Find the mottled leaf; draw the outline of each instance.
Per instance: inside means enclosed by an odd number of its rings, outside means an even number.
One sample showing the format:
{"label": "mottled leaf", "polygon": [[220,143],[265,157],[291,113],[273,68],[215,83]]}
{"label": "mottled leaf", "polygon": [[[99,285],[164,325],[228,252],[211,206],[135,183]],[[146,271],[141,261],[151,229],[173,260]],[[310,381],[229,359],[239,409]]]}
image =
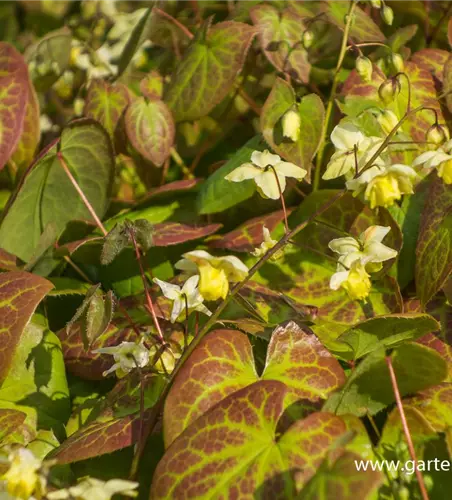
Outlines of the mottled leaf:
{"label": "mottled leaf", "polygon": [[4,42],[0,42],[0,169],[2,169],[18,145],[23,129],[28,99],[29,87],[28,69],[22,55],[11,45]]}
{"label": "mottled leaf", "polygon": [[393,348],[409,340],[414,340],[430,332],[438,330],[440,327],[439,323],[431,316],[427,314],[413,314],[402,314],[381,316],[369,319],[354,326],[339,336],[337,340],[348,345],[352,351],[352,356],[355,360],[362,357],[380,347]]}
{"label": "mottled leaf", "polygon": [[412,55],[411,60],[424,69],[430,72],[438,81],[442,83],[444,75],[445,65],[450,55],[450,52],[436,48],[432,49],[431,48],[427,48],[416,52]]}
{"label": "mottled leaf", "polygon": [[278,70],[288,74],[290,77],[302,82],[308,82],[311,67],[308,59],[308,55],[303,45],[302,40],[304,28],[303,22],[293,11],[287,8],[280,12],[276,6],[269,4],[263,3],[253,7],[250,11],[250,16],[254,24],[258,30],[258,34],[261,46],[267,58]]}
{"label": "mottled leaf", "polygon": [[9,435],[13,434],[24,422],[26,418],[26,414],[20,411],[11,409],[0,409],[0,448],[4,445]]}
{"label": "mottled leaf", "polygon": [[231,89],[235,78],[243,66],[249,46],[255,34],[255,30],[250,26],[242,23],[231,21],[227,21],[215,25],[205,33],[205,27],[199,31],[198,36],[192,42],[178,66],[169,86],[164,95],[165,100],[172,112],[176,121],[191,121],[206,115],[226,96]]}
{"label": "mottled leaf", "polygon": [[0,248],[0,269],[3,271],[14,271],[18,270],[19,264],[17,257],[4,250]]}
{"label": "mottled leaf", "polygon": [[138,206],[142,206],[151,202],[167,198],[173,198],[176,193],[182,193],[186,191],[190,191],[201,183],[203,181],[200,179],[186,179],[184,180],[176,181],[168,183],[156,188],[154,188],[144,195],[138,202]]}
{"label": "mottled leaf", "polygon": [[[292,162],[304,168],[309,172],[311,167],[311,162],[317,150],[323,131],[325,110],[321,99],[315,94],[305,95],[297,105],[296,103],[295,94],[290,84],[281,78],[277,78],[262,110],[260,119],[263,136],[272,149],[288,161]],[[281,120],[284,114],[295,105],[301,120],[299,139],[295,142],[283,138],[282,133]]]}
{"label": "mottled leaf", "polygon": [[[350,28],[350,36],[354,41],[359,42],[371,41],[384,42],[386,37],[384,35],[368,14],[358,7],[357,6],[354,11],[354,18]],[[345,28],[346,19],[349,9],[350,1],[344,1],[340,2],[328,2],[322,3],[323,9],[329,21],[342,30]]]}
{"label": "mottled leaf", "polygon": [[[349,413],[359,416],[363,416],[367,414],[373,415],[394,402],[395,398],[385,358],[385,350],[381,348],[370,353],[353,371],[341,391],[332,395],[324,406],[324,410],[333,412],[339,415]],[[447,364],[435,351],[419,344],[411,342],[399,346],[390,354],[401,396],[416,392],[439,383],[447,377]]]}
{"label": "mottled leaf", "polygon": [[[255,368],[251,345],[246,335],[234,330],[215,330],[204,338],[184,365],[178,374],[165,403],[164,418],[164,433],[167,446],[197,418],[228,395],[260,379]],[[278,380],[284,383],[290,392],[287,397],[294,401],[301,399],[315,402],[326,397],[331,391],[341,386],[344,381],[344,373],[337,361],[323,347],[313,333],[306,332],[291,321],[286,327],[279,327],[274,330],[268,350],[265,368],[261,378],[265,380]]]}
{"label": "mottled leaf", "polygon": [[435,177],[430,186],[421,219],[418,242],[416,250],[416,284],[417,294],[424,306],[445,283],[452,270],[452,186],[446,185],[440,178]]}
{"label": "mottled leaf", "polygon": [[5,379],[11,366],[12,360],[23,331],[39,303],[53,287],[50,282],[38,276],[24,272],[19,271],[0,274],[0,334],[1,338],[0,357],[0,383]]}
{"label": "mottled leaf", "polygon": [[201,226],[192,226],[185,224],[181,224],[174,222],[168,222],[154,225],[153,245],[157,247],[162,246],[174,245],[205,237],[218,231],[223,226],[220,224],[212,224]]}
{"label": "mottled leaf", "polygon": [[310,479],[329,450],[346,431],[345,423],[334,415],[326,413],[314,413],[290,426],[285,433],[276,437],[277,426],[284,410],[284,399],[288,389],[279,381],[259,381],[227,397],[195,421],[169,448],[155,471],[150,497],[154,500],[172,498],[216,498],[222,495],[226,498],[254,499],[259,498],[285,499],[293,498],[295,491]]}
{"label": "mottled leaf", "polygon": [[327,459],[322,463],[315,474],[302,490],[297,498],[299,500],[329,500],[333,498],[337,500],[350,500],[355,497],[364,500],[370,498],[375,489],[383,482],[384,478],[383,474],[378,471],[373,471],[369,468],[367,471],[357,470],[356,464],[363,459],[357,454],[346,452],[337,459],[332,461]]}
{"label": "mottled leaf", "polygon": [[172,114],[164,102],[158,99],[152,99],[147,101],[143,98],[137,98],[128,106],[125,116],[125,123],[127,135],[134,148],[144,157],[156,165],[160,167],[169,155],[174,142],[175,132],[175,128]]}
{"label": "mottled leaf", "polygon": [[[0,226],[0,239],[5,250],[14,254],[25,261],[29,260],[39,242],[42,233],[47,224],[51,222],[55,224],[57,233],[61,232],[70,220],[81,219],[92,219],[89,212],[63,169],[57,154],[58,148],[73,175],[99,217],[103,216],[108,207],[114,172],[114,166],[111,142],[103,128],[90,120],[81,120],[72,123],[64,129],[59,144],[51,147],[36,162],[30,169],[14,194],[14,198]],[[16,227],[21,227],[21,231],[17,231]]]}
{"label": "mottled leaf", "polygon": [[443,91],[448,94],[445,97],[448,110],[451,112],[452,108],[452,98],[450,93],[452,90],[452,57],[450,54],[444,65],[443,76]]}
{"label": "mottled leaf", "polygon": [[104,80],[96,79],[91,82],[89,88],[85,101],[84,115],[97,121],[103,126],[108,133],[113,141],[118,123],[126,108],[129,102],[129,91],[123,84],[118,84],[112,85]]}
{"label": "mottled leaf", "polygon": [[151,99],[161,99],[163,95],[164,82],[161,74],[157,71],[151,71],[146,77],[141,80],[140,85],[140,90],[144,97]]}

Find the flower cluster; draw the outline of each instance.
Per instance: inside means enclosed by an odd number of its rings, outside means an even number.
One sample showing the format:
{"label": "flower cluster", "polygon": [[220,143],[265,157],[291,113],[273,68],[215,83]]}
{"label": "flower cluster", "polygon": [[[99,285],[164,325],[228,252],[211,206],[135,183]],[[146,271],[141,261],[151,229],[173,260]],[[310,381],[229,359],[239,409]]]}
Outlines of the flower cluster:
{"label": "flower cluster", "polygon": [[353,300],[364,300],[368,295],[371,287],[370,274],[382,270],[382,263],[396,257],[397,251],[388,247],[381,242],[389,232],[391,227],[377,226],[370,226],[356,239],[350,236],[331,240],[328,247],[334,252],[339,255],[337,267],[337,272],[331,277],[330,284],[330,288],[334,290],[341,288],[345,289],[349,296]]}

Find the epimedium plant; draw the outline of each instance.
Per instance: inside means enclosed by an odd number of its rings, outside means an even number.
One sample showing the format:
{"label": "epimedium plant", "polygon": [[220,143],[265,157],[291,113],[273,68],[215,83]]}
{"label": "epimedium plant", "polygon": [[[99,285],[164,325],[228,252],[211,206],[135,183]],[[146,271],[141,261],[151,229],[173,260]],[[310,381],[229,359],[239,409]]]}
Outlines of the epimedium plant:
{"label": "epimedium plant", "polygon": [[[117,495],[147,499],[213,498],[364,499],[449,499],[450,481],[447,471],[425,467],[429,460],[450,461],[452,443],[450,326],[452,287],[452,141],[450,137],[452,62],[452,24],[448,2],[320,1],[167,2],[150,6],[146,2],[80,1],[2,2],[0,54],[0,499],[107,500]],[[389,460],[415,464],[412,470],[387,466]],[[359,469],[367,461],[383,465]]]}

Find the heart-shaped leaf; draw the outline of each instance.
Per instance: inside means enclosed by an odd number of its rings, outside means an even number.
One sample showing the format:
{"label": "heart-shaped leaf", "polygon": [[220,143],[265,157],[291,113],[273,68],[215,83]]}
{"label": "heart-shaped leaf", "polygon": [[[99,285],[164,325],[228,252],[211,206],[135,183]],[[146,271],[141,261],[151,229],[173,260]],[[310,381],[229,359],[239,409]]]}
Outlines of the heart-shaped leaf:
{"label": "heart-shaped leaf", "polygon": [[21,54],[11,45],[4,42],[0,42],[0,169],[2,169],[14,151],[20,139],[23,129],[27,106],[30,86],[27,66]]}
{"label": "heart-shaped leaf", "polygon": [[111,85],[104,80],[96,79],[91,82],[89,88],[85,101],[84,115],[97,121],[104,127],[113,141],[118,123],[129,102],[129,93],[128,88],[121,84]]}
{"label": "heart-shaped leaf", "polygon": [[[57,148],[87,198],[99,217],[103,217],[108,207],[114,172],[114,163],[111,143],[104,129],[90,120],[81,120],[73,123],[64,129],[58,145],[54,145],[43,154],[30,169],[25,178],[14,195],[13,201],[0,226],[0,238],[4,249],[27,261],[31,258],[45,228],[50,223],[54,223],[57,234],[61,232],[70,220],[91,218],[90,214],[62,167],[57,154]],[[18,226],[21,230],[17,231]]]}
{"label": "heart-shaped leaf", "polygon": [[125,117],[125,123],[127,135],[134,148],[144,157],[156,165],[160,167],[169,155],[174,142],[175,132],[175,128],[172,114],[164,102],[158,99],[152,99],[147,101],[143,98],[137,98],[131,103],[127,109]]}
{"label": "heart-shaped leaf", "polygon": [[230,498],[252,499],[257,498],[293,498],[296,490],[308,481],[336,441],[346,433],[346,426],[339,417],[328,413],[313,413],[303,420],[297,421],[282,434],[277,435],[277,426],[285,408],[285,397],[288,390],[282,382],[264,380],[255,383],[227,397],[199,418],[177,438],[158,465],[154,475],[150,498],[154,500],[180,497],[186,495],[193,498],[216,498],[220,495]]}
{"label": "heart-shaped leaf", "polygon": [[226,96],[231,89],[237,75],[243,66],[249,46],[256,32],[252,27],[243,23],[232,21],[225,21],[214,26],[205,33],[206,27],[202,29],[187,50],[182,61],[180,62],[168,88],[164,95],[165,100],[172,112],[176,121],[191,121],[206,115]]}
{"label": "heart-shaped leaf", "polygon": [[303,22],[293,11],[287,8],[279,12],[276,6],[265,3],[253,7],[250,11],[250,16],[259,33],[259,39],[263,50],[267,58],[278,70],[288,74],[290,77],[302,82],[309,82],[310,65],[307,52],[304,47],[302,41],[303,33],[304,29]]}
{"label": "heart-shaped leaf", "polygon": [[[191,423],[226,396],[260,379],[255,368],[251,345],[246,335],[234,330],[215,330],[206,336],[195,350],[179,372],[165,402],[164,419],[164,433],[167,446]],[[285,383],[292,401],[301,399],[315,402],[326,398],[331,391],[341,386],[344,381],[344,373],[337,360],[324,349],[314,334],[305,332],[295,322],[291,322],[285,327],[279,327],[274,330],[268,350],[266,364],[261,380],[278,380]]]}
{"label": "heart-shaped leaf", "polygon": [[419,236],[416,251],[416,282],[417,294],[424,306],[446,282],[452,270],[452,186],[446,184],[437,176],[432,182],[429,189],[421,218]]}
{"label": "heart-shaped leaf", "polygon": [[[315,94],[305,95],[297,105],[295,94],[290,84],[281,78],[277,78],[262,110],[261,117],[261,125],[263,136],[272,149],[288,161],[292,162],[310,171],[312,159],[316,152],[323,133],[325,109],[321,99]],[[295,105],[300,117],[300,132],[296,142],[283,138],[282,133],[281,120],[285,113]]]}

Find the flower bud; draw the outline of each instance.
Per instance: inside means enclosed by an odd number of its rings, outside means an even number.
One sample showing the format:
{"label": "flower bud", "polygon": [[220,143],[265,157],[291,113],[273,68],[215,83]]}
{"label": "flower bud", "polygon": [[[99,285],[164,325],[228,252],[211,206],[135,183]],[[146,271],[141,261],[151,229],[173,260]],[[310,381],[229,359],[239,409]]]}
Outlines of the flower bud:
{"label": "flower bud", "polygon": [[284,137],[288,138],[294,142],[298,140],[300,133],[301,120],[300,115],[295,109],[290,109],[282,116],[282,132]]}
{"label": "flower bud", "polygon": [[391,57],[391,61],[394,68],[397,73],[405,71],[404,70],[404,61],[402,56],[398,53],[393,53]]}
{"label": "flower bud", "polygon": [[312,44],[314,40],[314,33],[310,30],[305,30],[302,37],[302,42],[305,49],[308,49]]}
{"label": "flower bud", "polygon": [[397,78],[388,79],[380,85],[378,92],[380,98],[383,102],[386,105],[392,102],[396,98],[399,93],[401,89],[400,83]]}
{"label": "flower bud", "polygon": [[385,134],[389,134],[394,128],[398,123],[399,121],[395,113],[389,110],[383,110],[377,117],[378,122]]}
{"label": "flower bud", "polygon": [[387,25],[391,26],[393,22],[394,16],[394,14],[392,8],[386,5],[384,5],[381,10],[381,16],[383,20]]}
{"label": "flower bud", "polygon": [[448,140],[449,133],[446,127],[437,123],[433,124],[427,131],[426,136],[426,141],[432,143],[436,145],[440,145]]}
{"label": "flower bud", "polygon": [[372,7],[379,9],[381,8],[381,0],[370,0]]}
{"label": "flower bud", "polygon": [[371,81],[372,77],[372,72],[373,70],[372,63],[368,58],[363,56],[359,56],[356,61],[356,69],[361,78],[364,82],[368,82]]}

